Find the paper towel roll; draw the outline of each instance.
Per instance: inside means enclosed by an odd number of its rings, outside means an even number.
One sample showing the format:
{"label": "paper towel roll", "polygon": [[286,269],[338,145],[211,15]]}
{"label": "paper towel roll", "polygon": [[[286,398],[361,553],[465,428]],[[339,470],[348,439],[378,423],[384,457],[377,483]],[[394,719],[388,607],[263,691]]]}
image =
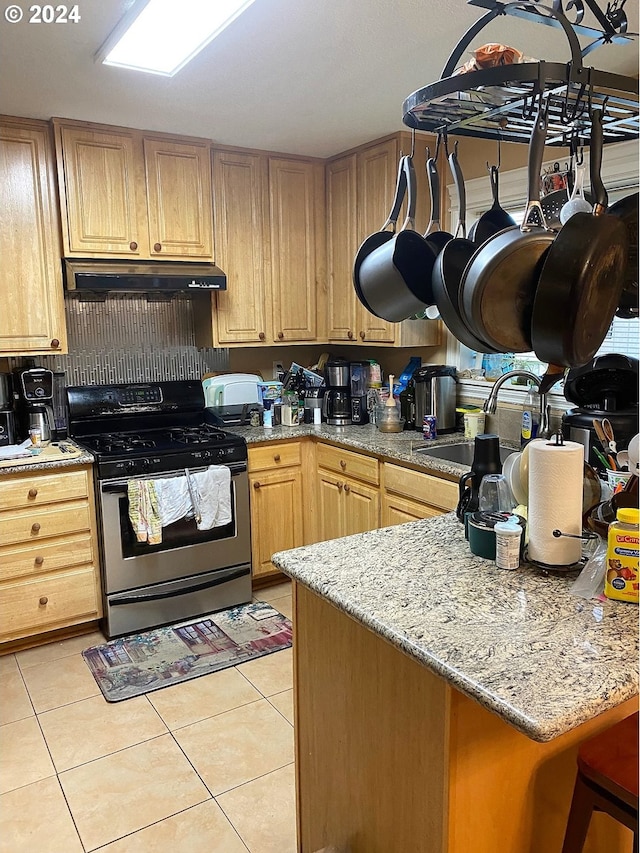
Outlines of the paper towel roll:
{"label": "paper towel roll", "polygon": [[552,566],[567,566],[577,562],[581,556],[581,540],[564,537],[555,538],[552,531],[558,529],[565,533],[581,535],[584,462],[583,446],[579,443],[567,441],[560,445],[553,438],[550,442],[536,441],[531,443],[529,449],[529,498],[528,513],[529,541],[528,552],[530,559]]}

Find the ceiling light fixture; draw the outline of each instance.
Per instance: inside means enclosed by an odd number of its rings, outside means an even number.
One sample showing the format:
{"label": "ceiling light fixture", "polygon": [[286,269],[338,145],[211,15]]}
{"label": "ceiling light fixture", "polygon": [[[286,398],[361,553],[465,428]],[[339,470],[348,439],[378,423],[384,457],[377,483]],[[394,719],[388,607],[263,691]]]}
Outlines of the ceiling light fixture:
{"label": "ceiling light fixture", "polygon": [[118,24],[97,53],[96,60],[102,63],[171,77],[181,69],[248,7],[252,4],[252,0],[150,0],[138,0]]}

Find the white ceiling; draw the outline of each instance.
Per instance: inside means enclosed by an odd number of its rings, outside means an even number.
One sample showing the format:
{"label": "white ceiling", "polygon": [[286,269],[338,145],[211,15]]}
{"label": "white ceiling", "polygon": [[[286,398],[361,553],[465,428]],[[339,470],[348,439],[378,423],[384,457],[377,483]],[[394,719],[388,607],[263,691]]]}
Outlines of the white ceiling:
{"label": "white ceiling", "polygon": [[[43,118],[59,116],[204,137],[226,144],[325,157],[402,128],[402,100],[415,90],[437,80],[446,59],[463,33],[484,11],[461,0],[258,0],[173,79],[95,64],[94,55],[132,0],[80,0],[80,24],[29,24],[27,0],[20,0],[26,18],[15,25],[0,19],[0,113]],[[563,32],[511,18],[499,18],[474,42],[504,41],[539,59],[565,61],[570,57]],[[607,46],[590,55],[589,62],[598,68],[637,76],[638,44],[623,47]],[[638,31],[638,0],[627,2],[631,30]]]}

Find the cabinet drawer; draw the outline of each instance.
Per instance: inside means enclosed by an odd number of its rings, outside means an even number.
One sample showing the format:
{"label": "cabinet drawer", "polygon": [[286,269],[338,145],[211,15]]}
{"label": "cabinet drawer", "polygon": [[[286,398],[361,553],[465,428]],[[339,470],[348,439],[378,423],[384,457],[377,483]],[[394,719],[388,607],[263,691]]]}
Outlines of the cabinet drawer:
{"label": "cabinet drawer", "polygon": [[248,448],[248,466],[249,472],[299,465],[301,464],[301,452],[299,442],[283,442],[283,443],[275,445]]}
{"label": "cabinet drawer", "polygon": [[44,504],[78,498],[87,497],[89,493],[89,478],[86,470],[77,470],[60,474],[22,476],[0,480],[0,510],[13,509],[29,506],[40,506]]}
{"label": "cabinet drawer", "polygon": [[7,580],[20,577],[26,577],[38,575],[55,570],[86,564],[93,563],[95,558],[92,537],[88,534],[82,533],[63,537],[57,540],[46,540],[27,544],[20,547],[0,548],[0,580]]}
{"label": "cabinet drawer", "polygon": [[377,459],[337,448],[323,444],[319,444],[317,450],[317,459],[318,465],[333,471],[349,476],[374,485],[379,485],[379,465]]}
{"label": "cabinet drawer", "polygon": [[8,584],[0,588],[0,624],[2,628],[2,638],[7,639],[54,627],[60,623],[71,624],[76,621],[81,621],[82,617],[94,618],[99,615],[99,608],[94,569],[85,569],[62,574],[48,575],[36,579]]}
{"label": "cabinet drawer", "polygon": [[24,510],[20,512],[0,514],[0,543],[7,545],[24,542],[34,543],[47,538],[91,529],[91,520],[88,502],[79,502],[78,504],[58,509],[52,509],[40,508],[34,511],[30,510]]}
{"label": "cabinet drawer", "polygon": [[403,496],[447,510],[451,510],[456,507],[459,495],[457,483],[438,478],[431,475],[387,463],[385,463],[384,471],[385,483],[385,489]]}

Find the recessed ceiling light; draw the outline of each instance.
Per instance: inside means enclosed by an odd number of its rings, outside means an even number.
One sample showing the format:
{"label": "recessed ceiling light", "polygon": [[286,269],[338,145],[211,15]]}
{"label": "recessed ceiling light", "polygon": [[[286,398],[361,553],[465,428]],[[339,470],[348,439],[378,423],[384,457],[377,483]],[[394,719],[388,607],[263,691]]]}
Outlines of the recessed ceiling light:
{"label": "recessed ceiling light", "polygon": [[139,0],[122,19],[97,53],[96,60],[111,65],[168,76],[173,76],[195,56],[230,23],[252,4],[253,0],[161,0]]}

